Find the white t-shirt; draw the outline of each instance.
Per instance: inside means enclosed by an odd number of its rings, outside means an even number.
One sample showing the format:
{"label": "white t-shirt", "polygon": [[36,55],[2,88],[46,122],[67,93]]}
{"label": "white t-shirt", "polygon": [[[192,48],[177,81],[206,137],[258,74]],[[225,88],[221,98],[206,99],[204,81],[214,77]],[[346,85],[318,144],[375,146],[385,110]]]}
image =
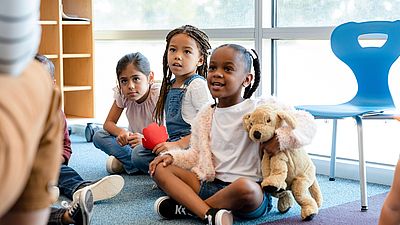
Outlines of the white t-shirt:
{"label": "white t-shirt", "polygon": [[192,80],[192,81],[187,88],[187,89],[182,101],[182,117],[185,122],[191,125],[194,118],[197,114],[201,107],[205,104],[213,101],[212,97],[210,93],[207,85],[207,81],[202,79],[197,78],[197,79]]}
{"label": "white t-shirt", "polygon": [[247,133],[242,124],[242,119],[245,114],[254,111],[259,101],[257,100],[247,99],[242,102],[233,106],[225,108],[216,108],[212,121],[211,134],[211,147],[213,154],[213,161],[216,171],[216,178],[226,182],[232,182],[241,177],[246,177],[256,182],[262,181],[261,168],[261,159],[259,153],[259,143],[256,143],[250,140]]}

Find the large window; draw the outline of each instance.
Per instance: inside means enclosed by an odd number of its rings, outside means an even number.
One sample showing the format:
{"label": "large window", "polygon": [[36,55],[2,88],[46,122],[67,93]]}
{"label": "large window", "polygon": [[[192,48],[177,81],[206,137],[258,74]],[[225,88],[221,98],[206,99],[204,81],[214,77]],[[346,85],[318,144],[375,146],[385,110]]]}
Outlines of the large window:
{"label": "large window", "polygon": [[254,27],[254,1],[244,0],[187,0],[183,1],[179,0],[95,0],[94,8],[95,28],[99,30],[158,30],[171,29],[186,24],[191,24],[205,29],[216,28],[235,28]]}
{"label": "large window", "polygon": [[[257,94],[274,95],[291,105],[306,104],[327,104],[344,102],[354,96],[357,86],[354,76],[349,68],[333,55],[330,48],[329,37],[334,27],[348,21],[385,20],[399,20],[400,10],[400,0],[243,0],[189,0],[185,1],[171,0],[94,0],[94,9],[96,49],[95,63],[96,87],[96,118],[101,121],[105,119],[112,102],[112,91],[116,79],[115,68],[117,60],[126,53],[139,51],[148,57],[158,80],[162,80],[162,57],[165,46],[165,36],[171,29],[186,24],[192,24],[206,31],[211,40],[212,48],[224,43],[232,42],[241,44],[248,48],[255,48],[262,59],[262,86]],[[385,164],[395,164],[398,158],[400,141],[394,136],[400,132],[400,122],[392,120],[364,121],[365,148],[367,161]],[[350,119],[339,121],[337,156],[341,158],[358,159],[356,128],[354,121]],[[330,156],[330,147],[332,122],[321,120],[318,123],[318,133],[313,142],[307,149],[311,154]],[[400,93],[400,62],[395,62],[390,73],[390,85],[392,93]],[[400,103],[400,94],[393,94],[395,101]]]}
{"label": "large window", "polygon": [[280,27],[305,27],[328,26],[335,26],[342,23],[350,21],[357,21],[355,22],[370,20],[394,20],[399,19],[400,11],[400,0],[303,0],[299,1],[289,0],[277,0],[277,25]]}

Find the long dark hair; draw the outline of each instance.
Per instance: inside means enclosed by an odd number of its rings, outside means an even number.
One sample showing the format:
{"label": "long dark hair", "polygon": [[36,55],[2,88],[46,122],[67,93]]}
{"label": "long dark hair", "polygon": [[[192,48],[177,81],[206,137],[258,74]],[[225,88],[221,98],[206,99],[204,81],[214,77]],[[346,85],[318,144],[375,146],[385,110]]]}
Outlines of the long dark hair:
{"label": "long dark hair", "polygon": [[164,109],[166,97],[169,89],[171,85],[171,81],[172,73],[169,68],[168,63],[168,50],[172,37],[178,34],[186,34],[195,40],[200,51],[201,56],[203,59],[203,64],[197,67],[196,73],[197,73],[205,78],[207,77],[208,69],[208,64],[207,59],[208,55],[208,51],[211,47],[208,36],[207,37],[206,33],[195,27],[190,25],[184,25],[169,32],[166,37],[166,46],[163,57],[163,78],[161,87],[160,92],[160,96],[158,100],[156,105],[154,118],[158,123],[162,123],[164,118]]}

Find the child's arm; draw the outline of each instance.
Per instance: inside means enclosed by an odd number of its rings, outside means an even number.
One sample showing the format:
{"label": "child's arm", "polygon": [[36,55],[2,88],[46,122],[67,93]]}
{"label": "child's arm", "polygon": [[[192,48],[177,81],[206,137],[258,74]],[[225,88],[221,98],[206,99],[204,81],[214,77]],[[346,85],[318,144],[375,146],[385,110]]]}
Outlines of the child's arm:
{"label": "child's arm", "polygon": [[296,120],[296,127],[294,130],[288,126],[281,127],[276,130],[276,135],[279,141],[280,147],[281,150],[299,148],[305,145],[310,144],[312,140],[315,135],[317,127],[314,119],[312,115],[305,111],[292,109],[290,113]]}
{"label": "child's arm", "polygon": [[391,189],[388,194],[384,202],[381,212],[379,220],[379,225],[398,225],[400,222],[400,200],[399,202],[400,196],[400,159],[397,163],[394,175],[394,177]]}
{"label": "child's arm", "polygon": [[128,144],[129,142],[128,138],[130,133],[126,130],[117,126],[117,123],[123,111],[123,108],[119,108],[116,103],[115,100],[110,110],[105,122],[102,128],[112,135],[117,137],[117,141],[119,145],[124,146]]}
{"label": "child's arm", "polygon": [[154,147],[153,152],[154,153],[157,155],[163,152],[174,149],[185,149],[189,147],[189,144],[191,135],[188,135],[183,137],[179,140],[174,142],[165,142],[158,144]]}
{"label": "child's arm", "polygon": [[312,140],[315,135],[317,127],[313,116],[309,113],[305,111],[301,110],[297,110],[293,107],[283,104],[277,101],[276,98],[271,97],[267,98],[260,98],[258,104],[271,104],[275,105],[283,110],[287,112],[295,118],[296,124],[295,130],[288,126],[284,126],[277,129],[275,133],[276,137],[279,142],[279,146],[281,150],[292,149],[299,148],[305,145],[310,144]]}

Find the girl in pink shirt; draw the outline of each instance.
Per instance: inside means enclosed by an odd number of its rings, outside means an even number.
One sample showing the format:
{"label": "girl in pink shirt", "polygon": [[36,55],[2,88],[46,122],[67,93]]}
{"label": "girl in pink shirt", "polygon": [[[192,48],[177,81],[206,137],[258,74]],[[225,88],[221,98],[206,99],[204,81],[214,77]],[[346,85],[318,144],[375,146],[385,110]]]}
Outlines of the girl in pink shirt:
{"label": "girl in pink shirt", "polygon": [[[129,174],[139,172],[132,162],[132,150],[136,145],[141,144],[142,136],[141,131],[148,125],[153,122],[153,113],[159,96],[160,86],[154,83],[154,74],[150,69],[150,64],[147,58],[139,52],[128,54],[122,57],[118,62],[116,69],[118,84],[114,91],[114,102],[111,108],[102,129],[96,132],[93,138],[93,142],[95,146],[109,155],[106,164],[106,168],[109,173],[120,173],[125,171]],[[129,124],[128,130],[117,126],[117,122],[125,108]]]}

